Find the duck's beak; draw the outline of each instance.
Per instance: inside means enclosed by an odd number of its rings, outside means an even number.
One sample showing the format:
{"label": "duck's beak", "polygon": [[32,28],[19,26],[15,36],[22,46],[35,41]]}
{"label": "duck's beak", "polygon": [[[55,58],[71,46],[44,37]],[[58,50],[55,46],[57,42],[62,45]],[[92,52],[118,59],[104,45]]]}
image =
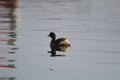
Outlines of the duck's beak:
{"label": "duck's beak", "polygon": [[48,37],[50,36],[49,34]]}

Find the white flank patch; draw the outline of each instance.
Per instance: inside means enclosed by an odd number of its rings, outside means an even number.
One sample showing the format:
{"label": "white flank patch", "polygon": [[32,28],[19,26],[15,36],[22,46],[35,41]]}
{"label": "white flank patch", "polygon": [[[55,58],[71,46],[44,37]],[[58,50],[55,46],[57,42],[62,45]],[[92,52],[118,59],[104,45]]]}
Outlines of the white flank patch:
{"label": "white flank patch", "polygon": [[71,43],[67,40],[69,39],[65,39],[65,43],[66,41],[69,45]]}

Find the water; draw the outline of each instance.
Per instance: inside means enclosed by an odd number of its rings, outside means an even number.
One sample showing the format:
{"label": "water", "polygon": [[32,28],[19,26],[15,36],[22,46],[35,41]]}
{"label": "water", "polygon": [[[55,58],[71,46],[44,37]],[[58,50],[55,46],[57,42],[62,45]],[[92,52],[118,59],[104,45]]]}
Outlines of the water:
{"label": "water", "polygon": [[[16,80],[31,80],[35,79],[46,80],[81,80],[79,79],[86,80],[119,80],[120,78],[119,76],[120,72],[120,37],[120,26],[119,28],[120,23],[119,12],[120,14],[119,5],[119,1],[115,0],[110,0],[112,1],[106,0],[107,1],[101,0],[97,1],[93,0],[28,0],[22,0],[22,4],[20,10],[21,10],[22,18],[22,22],[17,24],[22,27],[17,31],[17,35],[21,37],[17,39],[16,44],[19,45],[19,49],[17,50],[15,55],[16,61],[16,68],[9,72],[15,72]],[[50,39],[47,35],[52,31],[55,32],[58,38],[59,37],[67,37],[71,43],[71,46],[67,52],[57,52],[56,54],[64,55],[65,56],[61,56],[51,57],[49,53],[47,52],[51,49],[49,47]]]}

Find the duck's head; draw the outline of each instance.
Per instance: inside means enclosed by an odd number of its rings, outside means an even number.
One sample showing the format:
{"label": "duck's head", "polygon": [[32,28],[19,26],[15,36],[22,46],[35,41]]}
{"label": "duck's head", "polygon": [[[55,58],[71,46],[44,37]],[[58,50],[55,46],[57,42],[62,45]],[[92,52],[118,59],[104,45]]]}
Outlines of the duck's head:
{"label": "duck's head", "polygon": [[50,32],[48,36],[52,38],[55,38],[56,36],[54,32]]}

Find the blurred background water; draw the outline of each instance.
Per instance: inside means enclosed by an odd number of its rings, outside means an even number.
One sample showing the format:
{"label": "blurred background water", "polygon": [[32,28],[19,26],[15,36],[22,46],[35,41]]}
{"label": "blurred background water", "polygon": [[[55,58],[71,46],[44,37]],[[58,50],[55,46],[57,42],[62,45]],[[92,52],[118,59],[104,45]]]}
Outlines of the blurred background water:
{"label": "blurred background water", "polygon": [[[107,1],[101,0],[46,0],[21,0],[21,3],[20,12],[17,12],[17,15],[21,14],[21,16],[22,22],[18,23],[14,23],[17,25],[22,27],[16,31],[17,30],[7,30],[11,32],[11,31],[16,32],[16,38],[10,37],[10,39],[7,33],[7,40],[8,38],[12,41],[12,39],[16,39],[15,45],[10,46],[9,48],[13,47],[16,49],[11,51],[9,52],[15,54],[13,55],[8,54],[9,50],[5,48],[4,52],[7,52],[7,55],[0,51],[1,58],[7,57],[11,59],[15,59],[15,62],[13,64],[16,68],[9,69],[4,68],[0,68],[2,72],[0,72],[3,76],[0,76],[3,77],[5,76],[10,77],[18,77],[13,79],[18,80],[31,80],[35,79],[50,80],[81,80],[79,79],[86,80],[119,80],[120,78],[119,73],[120,75],[120,26],[119,28],[120,22],[120,12],[119,7],[120,7],[119,3],[120,1],[116,0],[105,0]],[[71,43],[71,48],[66,52],[57,52],[57,54],[61,54],[66,56],[57,57],[59,56],[54,57],[50,57],[50,54],[47,52],[51,49],[49,47],[50,39],[47,35],[52,31],[57,34],[57,37],[67,37]],[[6,34],[1,34],[1,38],[2,40],[0,46],[5,45],[9,46],[8,41],[6,42],[3,41],[3,37],[6,37]],[[6,28],[1,24],[0,28]],[[5,33],[3,29],[0,32]],[[2,19],[1,17],[2,22],[4,21],[3,17]]]}

